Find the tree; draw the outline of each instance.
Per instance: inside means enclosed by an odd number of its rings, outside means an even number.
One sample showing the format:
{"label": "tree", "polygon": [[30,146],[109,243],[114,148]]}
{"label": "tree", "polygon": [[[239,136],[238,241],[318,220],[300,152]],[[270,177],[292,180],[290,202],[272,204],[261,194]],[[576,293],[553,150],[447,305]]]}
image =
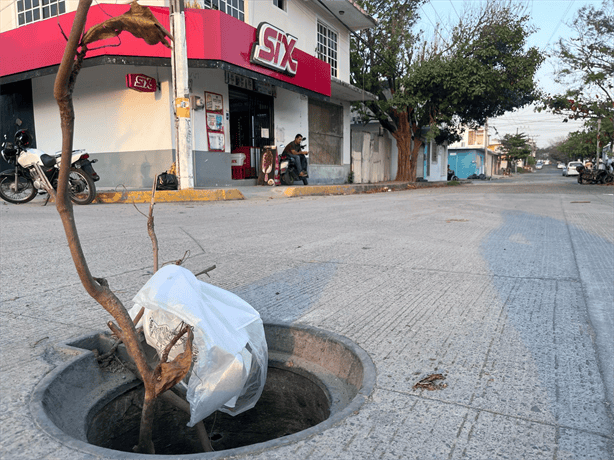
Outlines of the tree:
{"label": "tree", "polygon": [[[84,32],[87,16],[92,0],[79,0],[73,24],[55,80],[54,95],[59,107],[62,133],[62,158],[58,183],[56,205],[62,221],[73,261],[84,288],[115,320],[117,324],[110,321],[108,325],[118,339],[123,342],[132,361],[131,370],[143,381],[145,389],[138,444],[134,447],[135,452],[155,453],[152,437],[154,406],[154,401],[186,376],[192,363],[192,345],[193,335],[190,327],[186,325],[170,342],[160,360],[152,366],[146,358],[133,321],[122,303],[110,288],[106,280],[92,276],[84,255],[77,230],[72,205],[68,191],[68,178],[74,131],[74,110],[72,96],[75,84],[90,44],[100,40],[117,36],[124,30],[152,45],[159,43],[171,47],[165,39],[172,37],[157,20],[148,8],[140,6],[136,1],[132,2],[128,13],[108,20]],[[154,249],[154,270],[157,270],[157,241],[153,232],[153,212],[155,185],[154,181],[148,226]],[[168,363],[168,353],[180,338],[188,334],[184,352]],[[198,433],[205,450],[211,450],[203,425]],[[185,408],[187,404],[168,395],[177,406]]]}
{"label": "tree", "polygon": [[520,9],[506,2],[489,1],[483,9],[465,13],[446,38],[439,29],[432,40],[420,39],[413,30],[417,16],[416,11],[423,0],[361,0],[360,5],[378,20],[378,27],[363,31],[352,39],[351,74],[353,84],[378,96],[379,100],[357,104],[356,108],[365,121],[376,120],[396,139],[399,153],[396,180],[415,180],[417,161],[424,133],[428,130],[427,138],[439,142],[458,140],[464,126],[475,127],[483,125],[486,119],[529,104],[538,98],[533,76],[543,59],[537,48],[525,49],[526,39],[532,31],[527,25],[528,17],[521,14]]}
{"label": "tree", "polygon": [[603,147],[603,139],[610,139],[614,138],[614,128],[612,122],[608,119],[604,119],[598,135],[597,126],[597,120],[593,119],[586,120],[584,129],[570,133],[563,143],[558,148],[565,154],[569,161],[575,159],[586,159],[595,158],[597,151],[597,144],[599,140],[599,147]]}
{"label": "tree", "polygon": [[516,164],[520,160],[526,161],[531,155],[532,150],[527,135],[523,133],[513,134],[505,134],[501,140],[501,146],[500,148],[506,157],[508,164]]}
{"label": "tree", "polygon": [[[567,39],[561,39],[558,44],[556,55],[561,61],[562,69],[557,75],[557,82],[569,87],[563,94],[548,95],[544,97],[538,110],[546,110],[566,116],[563,121],[571,119],[608,119],[610,123],[614,123],[614,0],[604,0],[600,9],[590,4],[581,8],[574,19],[569,25],[574,31],[574,37]],[[614,139],[611,133],[600,138],[601,147]]]}
{"label": "tree", "polygon": [[553,161],[567,163],[569,159],[566,153],[561,150],[561,147],[565,141],[567,137],[560,137],[551,142],[546,148],[542,148],[538,149],[537,154],[540,158],[545,159],[549,159]]}

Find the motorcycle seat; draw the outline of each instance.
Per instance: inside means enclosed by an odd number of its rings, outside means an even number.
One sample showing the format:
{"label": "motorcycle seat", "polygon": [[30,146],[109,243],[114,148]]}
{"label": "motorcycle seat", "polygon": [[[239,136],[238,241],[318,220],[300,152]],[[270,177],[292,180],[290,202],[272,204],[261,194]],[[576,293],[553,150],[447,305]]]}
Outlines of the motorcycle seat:
{"label": "motorcycle seat", "polygon": [[41,161],[45,167],[53,167],[56,163],[56,158],[47,154],[43,154],[39,157]]}

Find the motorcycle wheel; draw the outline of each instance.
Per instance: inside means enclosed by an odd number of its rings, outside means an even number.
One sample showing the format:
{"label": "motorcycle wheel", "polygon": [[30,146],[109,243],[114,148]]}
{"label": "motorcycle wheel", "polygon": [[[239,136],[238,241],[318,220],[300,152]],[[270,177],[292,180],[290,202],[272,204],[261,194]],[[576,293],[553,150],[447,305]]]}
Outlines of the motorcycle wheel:
{"label": "motorcycle wheel", "polygon": [[91,203],[94,199],[96,195],[96,190],[95,185],[91,177],[86,173],[80,169],[75,168],[71,168],[69,174],[69,184],[68,184],[71,201],[78,205],[86,205]]}
{"label": "motorcycle wheel", "polygon": [[301,178],[304,185],[308,185],[308,179],[306,177],[302,177],[304,178]]}
{"label": "motorcycle wheel", "polygon": [[28,178],[23,176],[18,176],[18,183],[15,188],[15,184],[14,175],[12,177],[8,176],[3,176],[0,180],[0,197],[7,202],[15,204],[23,204],[33,200],[37,193],[37,190],[34,186],[32,181]]}
{"label": "motorcycle wheel", "polygon": [[614,181],[614,174],[607,174],[604,179],[604,183],[610,183]]}
{"label": "motorcycle wheel", "polygon": [[294,181],[291,174],[289,170],[287,170],[281,177],[282,180],[285,185],[293,185]]}

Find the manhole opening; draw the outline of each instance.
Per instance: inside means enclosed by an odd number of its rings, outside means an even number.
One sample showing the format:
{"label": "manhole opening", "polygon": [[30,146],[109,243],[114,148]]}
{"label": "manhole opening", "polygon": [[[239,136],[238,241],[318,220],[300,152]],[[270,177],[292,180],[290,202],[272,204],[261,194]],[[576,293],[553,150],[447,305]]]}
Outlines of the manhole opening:
{"label": "manhole opening", "polygon": [[[255,407],[234,417],[218,411],[205,419],[204,423],[215,451],[231,449],[268,441],[299,432],[316,425],[327,419],[330,414],[330,404],[326,394],[319,386],[306,377],[288,370],[269,366],[266,383],[261,397]],[[87,433],[88,442],[100,447],[132,453],[132,447],[137,444],[143,397],[143,386],[139,385],[117,397],[92,416]],[[156,454],[169,455],[179,455],[203,452],[195,428],[188,427],[189,415],[161,399],[157,401],[153,438]]]}
{"label": "manhole opening", "polygon": [[[157,455],[181,456],[187,458],[218,458],[261,451],[301,440],[330,428],[358,410],[374,388],[376,374],[374,364],[364,351],[347,339],[330,332],[306,326],[264,323],[269,358],[267,381],[262,395],[255,407],[235,417],[217,411],[204,421],[215,452],[203,453],[194,428],[187,427],[188,415],[170,406],[162,399],[157,400],[157,411],[154,421],[154,443]],[[103,354],[113,347],[114,341],[106,334],[94,333],[60,344],[59,349],[75,357],[45,376],[35,390],[30,401],[30,410],[41,429],[64,444],[82,452],[88,452],[99,459],[149,458],[148,455],[132,453],[138,434],[143,396],[142,384],[122,365],[100,368],[93,350]],[[121,346],[116,350],[121,359],[125,360],[125,348]]]}

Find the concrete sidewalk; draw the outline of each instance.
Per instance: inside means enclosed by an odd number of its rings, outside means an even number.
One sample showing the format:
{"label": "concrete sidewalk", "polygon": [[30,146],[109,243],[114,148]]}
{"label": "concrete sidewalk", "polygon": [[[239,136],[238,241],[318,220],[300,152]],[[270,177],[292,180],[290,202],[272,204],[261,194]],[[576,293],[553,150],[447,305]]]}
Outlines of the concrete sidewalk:
{"label": "concrete sidewalk", "polygon": [[[298,186],[245,186],[171,191],[156,191],[156,203],[169,202],[188,202],[242,200],[246,199],[265,198],[311,196],[336,195],[346,195],[375,192],[394,191],[431,187],[442,187],[448,184],[444,182],[384,182],[373,184],[316,185]],[[121,191],[102,189],[98,192],[95,202],[108,204],[113,203],[149,203],[151,199],[151,190],[125,190]]]}

